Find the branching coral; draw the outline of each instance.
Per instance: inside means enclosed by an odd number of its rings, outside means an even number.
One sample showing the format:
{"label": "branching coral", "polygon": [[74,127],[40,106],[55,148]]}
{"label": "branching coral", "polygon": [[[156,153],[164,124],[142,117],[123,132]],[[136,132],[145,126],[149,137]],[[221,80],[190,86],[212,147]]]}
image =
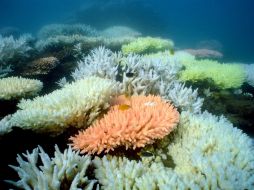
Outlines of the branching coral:
{"label": "branching coral", "polygon": [[72,74],[72,77],[76,80],[90,76],[96,76],[110,79],[117,80],[118,72],[118,68],[120,63],[123,58],[121,54],[119,53],[114,53],[111,51],[103,47],[99,47],[91,51],[91,53],[78,62],[78,66]]}
{"label": "branching coral", "polygon": [[149,37],[142,37],[138,38],[134,41],[128,44],[122,46],[122,52],[125,54],[135,53],[140,54],[154,53],[160,51],[166,50],[168,49],[172,49],[174,45],[173,41],[165,39]]}
{"label": "branching coral", "polygon": [[[91,54],[84,58],[80,61],[77,69],[71,74],[75,80],[89,76],[98,76],[106,78],[110,78],[116,80],[122,80],[120,84],[121,92],[128,95],[151,94],[159,95],[162,94],[164,98],[170,100],[182,110],[186,110],[192,111],[195,113],[200,112],[203,100],[197,97],[197,90],[193,90],[190,88],[184,87],[184,85],[178,82],[172,82],[177,80],[177,75],[183,66],[178,62],[177,58],[153,57],[142,57],[138,55],[129,55],[126,57],[119,53],[115,53],[102,47],[94,49]],[[186,53],[179,53],[179,57],[182,54],[181,58],[188,59],[189,56],[194,57]],[[176,94],[181,97],[176,98]]]}
{"label": "branching coral", "polygon": [[114,100],[114,105],[105,116],[90,127],[84,131],[79,132],[79,134],[71,138],[73,148],[81,150],[82,153],[87,153],[91,154],[104,152],[108,152],[119,146],[123,146],[127,149],[131,148],[135,149],[139,147],[143,147],[148,144],[152,144],[157,139],[161,139],[172,131],[175,127],[178,121],[179,114],[174,107],[159,97],[153,96],[133,96],[128,99],[121,96]]}
{"label": "branching coral", "polygon": [[38,92],[42,89],[43,85],[39,80],[23,78],[19,77],[6,77],[8,78],[4,78],[0,79],[0,90],[1,88],[0,95],[0,99],[8,100],[18,98],[27,97],[37,95]]}
{"label": "branching coral", "polygon": [[248,64],[250,65],[244,64],[244,66],[243,64],[246,75],[246,82],[250,85],[254,87],[254,64]]}
{"label": "branching coral", "polygon": [[7,74],[13,71],[11,68],[11,65],[7,65],[3,66],[0,65],[0,78],[5,77],[7,75],[9,75]]}
{"label": "branching coral", "polygon": [[[145,189],[154,190],[159,189],[163,190],[174,189],[187,189],[187,185],[174,173],[172,169],[164,167],[162,163],[152,163],[140,161],[130,160],[123,158],[105,156],[101,159],[97,157],[92,161],[95,166],[95,176],[98,180],[101,186],[101,189],[107,190],[116,189],[122,190],[125,189],[132,189],[141,190]],[[189,187],[195,187],[192,183],[191,181],[188,181]]]}
{"label": "branching coral", "polygon": [[14,39],[13,36],[7,37],[2,37],[0,34],[0,67],[2,63],[3,64],[7,64],[10,60],[17,59],[21,57],[25,57],[29,56],[29,51],[32,49],[29,44],[29,41],[31,41],[31,35],[23,35],[17,39]]}
{"label": "branching coral", "polygon": [[201,112],[201,108],[203,104],[204,99],[199,97],[197,89],[193,90],[191,87],[187,87],[183,84],[177,81],[172,82],[169,84],[165,84],[162,80],[159,85],[159,94],[166,99],[168,99],[172,101],[176,107],[180,109],[182,111],[189,111],[193,113],[199,113]]}
{"label": "branching coral", "polygon": [[68,127],[73,126],[78,128],[83,127],[90,124],[102,110],[106,109],[109,105],[108,103],[112,95],[116,94],[116,88],[115,83],[109,80],[96,77],[89,77],[89,78],[77,81],[71,84],[67,84],[61,89],[44,96],[38,97],[32,100],[23,100],[18,104],[19,110],[13,114],[10,120],[12,126],[17,126],[25,129],[29,129],[33,130],[37,132],[46,132],[55,135],[62,132]]}
{"label": "branching coral", "polygon": [[[55,153],[53,158],[50,158],[48,154],[45,153],[43,149],[39,146],[39,148],[34,149],[31,154],[27,151],[23,156],[27,159],[25,160],[18,154],[17,161],[20,166],[9,166],[12,168],[19,174],[20,180],[16,182],[8,180],[6,181],[12,184],[17,187],[26,190],[36,189],[45,190],[58,190],[63,189],[77,190],[81,188],[87,190],[92,190],[96,180],[89,180],[87,176],[87,171],[88,167],[91,163],[91,159],[90,156],[80,156],[78,152],[73,152],[70,148],[66,149],[62,154],[57,146],[55,146]],[[40,162],[43,165],[39,165]]]}
{"label": "branching coral", "polygon": [[89,25],[81,24],[75,24],[71,25],[65,24],[49,24],[51,25],[46,25],[43,27],[42,27],[38,33],[38,37],[42,39],[47,39],[45,38],[53,37],[61,35],[68,36],[74,35],[93,36],[98,36],[98,31],[90,26]]}

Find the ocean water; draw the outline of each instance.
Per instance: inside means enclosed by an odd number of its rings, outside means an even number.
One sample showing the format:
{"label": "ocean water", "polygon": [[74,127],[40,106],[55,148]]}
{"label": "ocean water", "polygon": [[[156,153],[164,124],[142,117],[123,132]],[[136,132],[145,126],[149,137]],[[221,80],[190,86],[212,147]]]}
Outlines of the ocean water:
{"label": "ocean water", "polygon": [[[134,95],[155,95],[172,103],[180,114],[180,125],[176,120],[173,132],[148,143],[145,147],[132,148],[138,139],[119,140],[120,132],[112,136],[122,145],[109,151],[109,155],[139,162],[144,158],[152,159],[148,162],[163,165],[163,169],[168,168],[174,172],[179,163],[172,157],[182,153],[187,153],[186,159],[198,160],[194,165],[191,171],[215,160],[218,162],[217,166],[212,165],[199,172],[200,176],[206,176],[203,182],[198,178],[190,178],[194,173],[184,174],[189,181],[193,179],[199,189],[207,189],[199,184],[205,184],[212,189],[254,189],[254,164],[253,160],[254,130],[254,4],[252,0],[122,0],[0,0],[0,147],[1,151],[0,162],[0,190],[11,189],[16,187],[4,180],[19,180],[18,172],[14,171],[9,165],[18,166],[17,155],[27,154],[40,145],[50,157],[54,157],[55,145],[63,152],[73,141],[69,139],[78,133],[80,125],[84,128],[89,127],[109,113],[109,106],[116,106],[120,113],[134,109],[129,103]],[[109,85],[104,92],[98,83],[87,87],[84,93],[65,91],[66,83],[73,83],[91,75],[109,79],[122,83],[116,95],[124,95],[125,100],[110,101],[115,93],[109,92],[113,85]],[[180,135],[187,117],[194,130],[192,138],[194,152],[184,150],[189,144],[182,139],[185,135]],[[103,186],[103,180],[96,176],[94,166],[90,166],[86,174],[88,178],[97,180],[93,188],[110,189],[107,185]],[[38,80],[35,84],[28,85],[29,81],[15,85],[4,79],[12,76]],[[88,101],[80,101],[90,89],[92,96],[89,100],[93,103],[103,101],[98,108],[94,105],[87,110],[82,110]],[[37,107],[30,102],[25,105],[23,99],[33,99],[34,97],[49,97]],[[68,179],[65,174],[61,182],[60,190],[70,189],[73,178]],[[139,42],[143,44],[130,49],[131,43],[143,38],[153,40],[166,40],[162,42]],[[149,107],[158,104],[153,99],[143,103]],[[220,183],[211,185],[211,177],[218,174],[217,179]],[[19,183],[17,189],[35,189],[28,181],[29,187],[25,188]],[[162,111],[161,114],[153,113],[157,123],[162,121],[155,117],[164,116]],[[106,150],[98,153],[99,159],[108,154]],[[53,96],[56,90],[64,90],[61,95]],[[133,177],[140,180],[148,170],[143,169],[143,175]],[[35,89],[22,90],[24,84],[33,88]],[[114,173],[120,172],[122,167],[112,169]],[[151,136],[156,136],[166,129],[161,129]],[[79,188],[85,189],[85,185],[79,181]],[[194,117],[201,127],[195,127]],[[43,160],[38,160],[37,166],[43,165]],[[89,141],[91,146],[96,143],[94,139]],[[27,176],[32,176],[32,171],[28,169]],[[212,174],[206,173],[209,169],[214,170]],[[202,139],[200,129],[205,131]],[[188,189],[196,187],[189,183]],[[148,113],[140,108],[139,113]],[[80,169],[74,164],[75,168],[74,173]],[[171,183],[165,186],[174,189]],[[115,189],[126,189],[113,185]],[[115,132],[110,129],[104,134]],[[202,155],[198,154],[204,150],[208,150]],[[156,189],[163,189],[157,183]],[[110,179],[104,176],[105,180],[110,183]],[[221,127],[221,131],[211,129]],[[144,48],[147,44],[153,43],[151,46]],[[117,56],[111,52],[120,52]],[[52,117],[59,113],[59,117]],[[131,146],[126,150],[124,146]],[[23,169],[32,166],[26,165]],[[224,178],[222,170],[226,173]],[[224,157],[228,159],[224,162]],[[30,112],[26,113],[27,108]]]}
{"label": "ocean water", "polygon": [[173,38],[178,47],[194,47],[198,46],[200,42],[205,41],[216,40],[221,44],[226,60],[241,62],[253,62],[254,36],[254,24],[253,22],[254,14],[252,10],[254,3],[250,0],[238,1],[222,0],[224,1],[214,0],[209,1],[197,0],[193,0],[189,1],[185,0],[173,1],[161,0],[157,1],[151,0],[111,0],[106,2],[101,0],[87,0],[83,1],[79,0],[57,0],[51,1],[29,0],[1,0],[0,5],[1,9],[0,14],[1,20],[0,27],[16,27],[23,32],[35,33],[41,26],[51,23],[82,23],[89,24],[97,28],[101,28],[113,25],[127,25],[135,28],[148,35],[163,36]]}

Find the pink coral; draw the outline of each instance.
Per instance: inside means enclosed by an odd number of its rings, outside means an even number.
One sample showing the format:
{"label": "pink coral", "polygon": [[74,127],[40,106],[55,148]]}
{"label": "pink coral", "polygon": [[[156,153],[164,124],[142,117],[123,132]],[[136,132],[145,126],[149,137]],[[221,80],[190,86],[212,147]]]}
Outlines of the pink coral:
{"label": "pink coral", "polygon": [[103,152],[108,152],[119,146],[124,146],[128,149],[131,148],[135,149],[139,147],[143,147],[148,144],[152,144],[156,139],[160,139],[169,134],[176,126],[179,121],[179,114],[176,109],[169,103],[157,96],[148,95],[150,96],[135,96],[129,97],[120,96],[113,101],[113,105],[105,116],[96,122],[90,127],[84,131],[80,131],[76,136],[70,138],[73,149],[81,150],[81,153],[87,153],[92,154],[96,153],[99,154]]}

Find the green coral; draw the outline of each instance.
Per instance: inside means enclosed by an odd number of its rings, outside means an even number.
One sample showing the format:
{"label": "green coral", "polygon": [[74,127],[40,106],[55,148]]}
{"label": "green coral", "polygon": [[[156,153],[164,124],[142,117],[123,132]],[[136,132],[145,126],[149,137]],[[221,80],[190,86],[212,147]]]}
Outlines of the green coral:
{"label": "green coral", "polygon": [[235,88],[239,88],[243,83],[245,79],[245,75],[243,67],[241,65],[233,64],[222,64],[216,61],[208,60],[193,60],[189,62],[187,61],[183,61],[182,64],[187,68],[181,72],[180,79],[183,81],[190,81],[195,82],[210,79],[214,82],[215,86],[221,89]]}
{"label": "green coral", "polygon": [[166,39],[157,38],[149,37],[141,37],[139,38],[138,38],[134,41],[128,44],[122,46],[122,52],[125,54],[134,53],[141,54],[154,53],[160,51],[162,51],[168,49],[172,49],[174,45],[173,41]]}

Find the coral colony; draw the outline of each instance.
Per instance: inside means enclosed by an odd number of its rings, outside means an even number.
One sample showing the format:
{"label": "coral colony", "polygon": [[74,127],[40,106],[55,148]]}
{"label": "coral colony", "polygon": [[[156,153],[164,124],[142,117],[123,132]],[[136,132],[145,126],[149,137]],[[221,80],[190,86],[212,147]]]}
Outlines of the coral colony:
{"label": "coral colony", "polygon": [[[36,38],[26,34],[18,38],[0,36],[0,98],[2,102],[17,100],[17,108],[13,113],[7,114],[0,119],[0,133],[2,137],[14,133],[16,128],[25,131],[56,137],[66,133],[66,149],[62,151],[55,144],[54,154],[49,154],[40,146],[23,154],[17,154],[17,163],[9,166],[18,173],[19,179],[5,179],[10,186],[28,190],[34,189],[43,190],[69,189],[73,190],[84,189],[90,190],[135,189],[139,190],[174,189],[254,189],[254,145],[252,139],[223,115],[215,115],[206,110],[206,102],[217,94],[241,89],[244,83],[254,88],[253,65],[222,63],[218,60],[223,54],[210,50],[174,50],[173,40],[156,37],[144,36],[139,32],[126,26],[113,26],[100,31],[83,24],[53,24],[42,27]],[[62,68],[68,72],[52,82],[53,89],[46,91],[42,81],[33,78],[39,75],[41,80]],[[38,57],[33,56],[34,51]],[[246,99],[251,99],[251,94]]]}

